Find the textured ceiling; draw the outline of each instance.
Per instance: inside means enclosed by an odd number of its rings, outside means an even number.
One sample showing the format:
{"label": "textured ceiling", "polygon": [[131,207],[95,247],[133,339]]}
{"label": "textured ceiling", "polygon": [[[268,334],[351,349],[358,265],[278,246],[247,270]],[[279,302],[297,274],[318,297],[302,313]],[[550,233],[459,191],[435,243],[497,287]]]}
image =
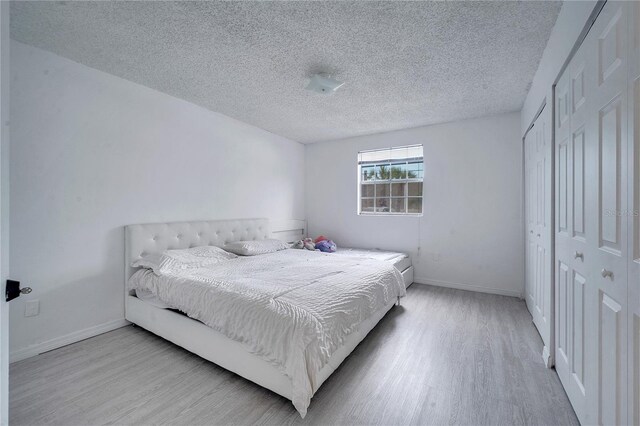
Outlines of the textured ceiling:
{"label": "textured ceiling", "polygon": [[[11,6],[11,34],[13,39],[47,50],[89,66],[173,95],[289,138],[306,143],[475,117],[520,109],[561,6],[558,2],[79,2],[13,2]],[[327,72],[346,84],[330,97],[303,90],[309,76],[315,72]]]}

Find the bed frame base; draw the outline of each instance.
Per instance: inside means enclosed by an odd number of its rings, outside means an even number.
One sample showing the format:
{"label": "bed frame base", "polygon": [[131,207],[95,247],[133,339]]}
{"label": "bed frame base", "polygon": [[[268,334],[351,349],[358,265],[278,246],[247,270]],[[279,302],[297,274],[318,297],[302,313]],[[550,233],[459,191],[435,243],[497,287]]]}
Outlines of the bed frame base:
{"label": "bed frame base", "polygon": [[[125,319],[177,345],[284,397],[291,400],[291,380],[277,367],[250,352],[244,344],[231,339],[200,322],[180,313],[170,310],[158,308],[131,295],[127,295],[125,302]],[[349,335],[343,346],[337,349],[318,374],[318,388],[336,369],[396,303],[395,299],[361,324],[359,330]]]}

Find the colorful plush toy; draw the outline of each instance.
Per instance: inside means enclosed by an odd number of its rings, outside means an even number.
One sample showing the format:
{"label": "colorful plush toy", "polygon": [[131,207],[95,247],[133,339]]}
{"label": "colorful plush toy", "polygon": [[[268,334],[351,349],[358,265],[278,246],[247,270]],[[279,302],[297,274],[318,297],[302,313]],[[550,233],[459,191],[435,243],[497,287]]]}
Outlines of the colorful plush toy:
{"label": "colorful plush toy", "polygon": [[329,253],[334,252],[338,249],[335,243],[324,236],[320,235],[315,240],[309,237],[302,240],[298,240],[291,245],[291,248],[298,249],[305,249],[313,251],[316,250]]}
{"label": "colorful plush toy", "polygon": [[312,239],[310,238],[306,238],[303,240],[304,246],[304,248],[311,251],[315,250],[315,245]]}
{"label": "colorful plush toy", "polygon": [[337,247],[335,243],[333,241],[324,239],[315,244],[315,248],[323,252],[331,253],[336,251]]}
{"label": "colorful plush toy", "polygon": [[305,249],[313,251],[316,249],[315,246],[314,242],[312,238],[304,238],[306,239],[295,241],[297,242],[293,243],[291,247],[295,249]]}

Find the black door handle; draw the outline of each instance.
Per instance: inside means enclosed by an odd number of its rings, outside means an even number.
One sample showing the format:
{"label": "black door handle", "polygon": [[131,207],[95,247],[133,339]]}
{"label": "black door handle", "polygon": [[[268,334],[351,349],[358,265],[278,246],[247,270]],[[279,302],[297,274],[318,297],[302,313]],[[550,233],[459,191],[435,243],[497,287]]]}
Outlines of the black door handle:
{"label": "black door handle", "polygon": [[5,295],[6,301],[8,302],[18,297],[22,294],[28,294],[33,290],[29,287],[27,287],[20,289],[20,282],[13,280],[7,280],[6,284]]}

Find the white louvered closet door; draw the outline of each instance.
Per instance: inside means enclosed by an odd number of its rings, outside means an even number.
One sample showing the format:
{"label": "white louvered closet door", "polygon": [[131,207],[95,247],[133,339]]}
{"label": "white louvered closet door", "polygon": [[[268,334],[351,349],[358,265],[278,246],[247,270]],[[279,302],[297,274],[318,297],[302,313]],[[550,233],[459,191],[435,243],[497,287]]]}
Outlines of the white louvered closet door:
{"label": "white louvered closet door", "polygon": [[556,86],[556,225],[556,342],[557,346],[556,369],[582,424],[624,424],[628,423],[628,405],[630,370],[628,363],[629,262],[630,258],[629,239],[632,205],[629,195],[633,184],[629,159],[633,152],[630,135],[629,71],[630,67],[629,26],[635,26],[629,14],[635,6],[630,3],[608,1]]}
{"label": "white louvered closet door", "polygon": [[551,247],[552,235],[551,160],[552,152],[550,118],[550,107],[545,106],[525,137],[525,195],[526,233],[525,262],[526,272],[525,284],[526,302],[534,323],[538,330],[544,343],[543,357],[548,367],[552,365],[553,324],[552,264],[553,260]]}

